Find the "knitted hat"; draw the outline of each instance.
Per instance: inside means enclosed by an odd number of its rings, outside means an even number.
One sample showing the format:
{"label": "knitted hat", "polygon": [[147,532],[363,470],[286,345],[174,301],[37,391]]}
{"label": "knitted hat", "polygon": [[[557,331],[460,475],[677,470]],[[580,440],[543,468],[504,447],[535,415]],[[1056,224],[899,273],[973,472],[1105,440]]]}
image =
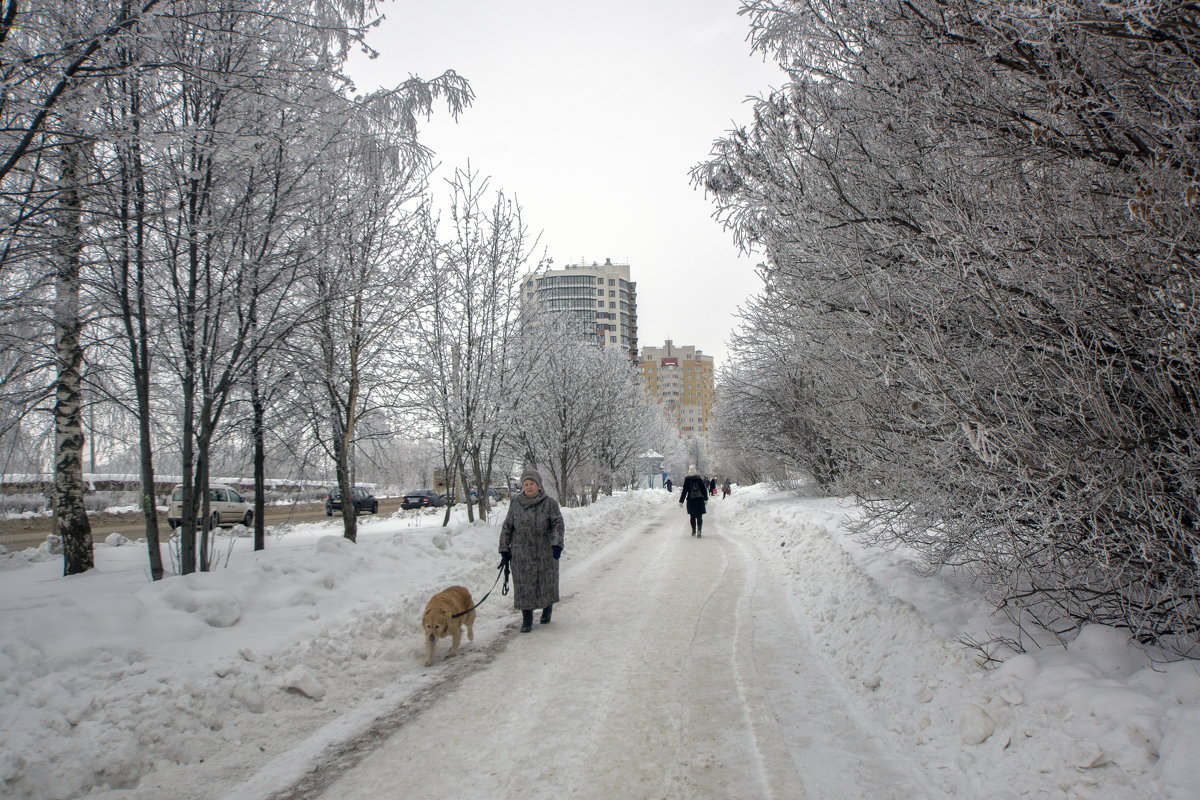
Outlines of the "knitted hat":
{"label": "knitted hat", "polygon": [[523,485],[525,480],[533,480],[541,488],[543,485],[542,477],[536,469],[528,468],[521,473],[520,480]]}

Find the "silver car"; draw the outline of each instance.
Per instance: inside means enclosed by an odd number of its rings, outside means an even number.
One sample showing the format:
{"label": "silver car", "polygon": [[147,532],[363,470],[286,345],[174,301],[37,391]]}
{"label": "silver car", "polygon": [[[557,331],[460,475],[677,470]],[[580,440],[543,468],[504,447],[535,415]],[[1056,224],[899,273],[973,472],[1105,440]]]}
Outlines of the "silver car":
{"label": "silver car", "polygon": [[[212,529],[226,524],[230,526],[240,523],[249,528],[253,523],[254,515],[253,506],[241,496],[238,491],[228,486],[218,484],[209,486],[210,520]],[[173,529],[179,527],[183,521],[182,503],[183,499],[183,486],[177,486],[172,495],[167,516],[168,525]],[[199,501],[197,501],[197,515],[199,515]]]}

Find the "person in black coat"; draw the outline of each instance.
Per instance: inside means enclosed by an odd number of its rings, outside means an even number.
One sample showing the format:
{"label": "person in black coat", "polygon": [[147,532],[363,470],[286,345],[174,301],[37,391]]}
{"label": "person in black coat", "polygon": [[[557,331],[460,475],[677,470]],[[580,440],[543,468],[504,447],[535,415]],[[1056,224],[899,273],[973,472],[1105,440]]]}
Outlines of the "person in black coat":
{"label": "person in black coat", "polygon": [[681,485],[680,504],[685,506],[686,510],[689,515],[692,535],[697,537],[701,537],[703,517],[706,511],[706,505],[708,494],[707,482],[700,476],[696,474],[688,474]]}

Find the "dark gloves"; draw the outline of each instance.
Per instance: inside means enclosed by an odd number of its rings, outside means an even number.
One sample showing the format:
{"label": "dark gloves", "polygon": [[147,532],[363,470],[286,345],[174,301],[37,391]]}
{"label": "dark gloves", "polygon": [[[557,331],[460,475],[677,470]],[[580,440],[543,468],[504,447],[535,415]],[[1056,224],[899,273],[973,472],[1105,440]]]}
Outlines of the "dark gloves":
{"label": "dark gloves", "polygon": [[559,546],[555,545],[551,547],[552,549],[553,558],[557,560],[560,558],[563,548]]}
{"label": "dark gloves", "polygon": [[502,569],[508,564],[511,559],[511,554],[507,551],[501,551],[500,554],[502,559],[499,565],[498,564],[498,569]]}

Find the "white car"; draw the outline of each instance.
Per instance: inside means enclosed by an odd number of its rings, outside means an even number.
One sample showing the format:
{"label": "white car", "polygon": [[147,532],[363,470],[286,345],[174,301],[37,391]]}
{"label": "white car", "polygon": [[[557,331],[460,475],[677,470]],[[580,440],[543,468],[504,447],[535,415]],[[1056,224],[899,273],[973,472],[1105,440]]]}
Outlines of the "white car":
{"label": "white car", "polygon": [[[253,507],[232,487],[216,484],[209,487],[209,498],[211,521],[211,528],[226,525],[242,524],[249,528],[253,523],[254,515]],[[183,486],[177,486],[172,494],[167,516],[168,525],[173,529],[179,527],[183,521],[182,501],[183,497]],[[200,512],[200,504],[197,500],[197,517]]]}

